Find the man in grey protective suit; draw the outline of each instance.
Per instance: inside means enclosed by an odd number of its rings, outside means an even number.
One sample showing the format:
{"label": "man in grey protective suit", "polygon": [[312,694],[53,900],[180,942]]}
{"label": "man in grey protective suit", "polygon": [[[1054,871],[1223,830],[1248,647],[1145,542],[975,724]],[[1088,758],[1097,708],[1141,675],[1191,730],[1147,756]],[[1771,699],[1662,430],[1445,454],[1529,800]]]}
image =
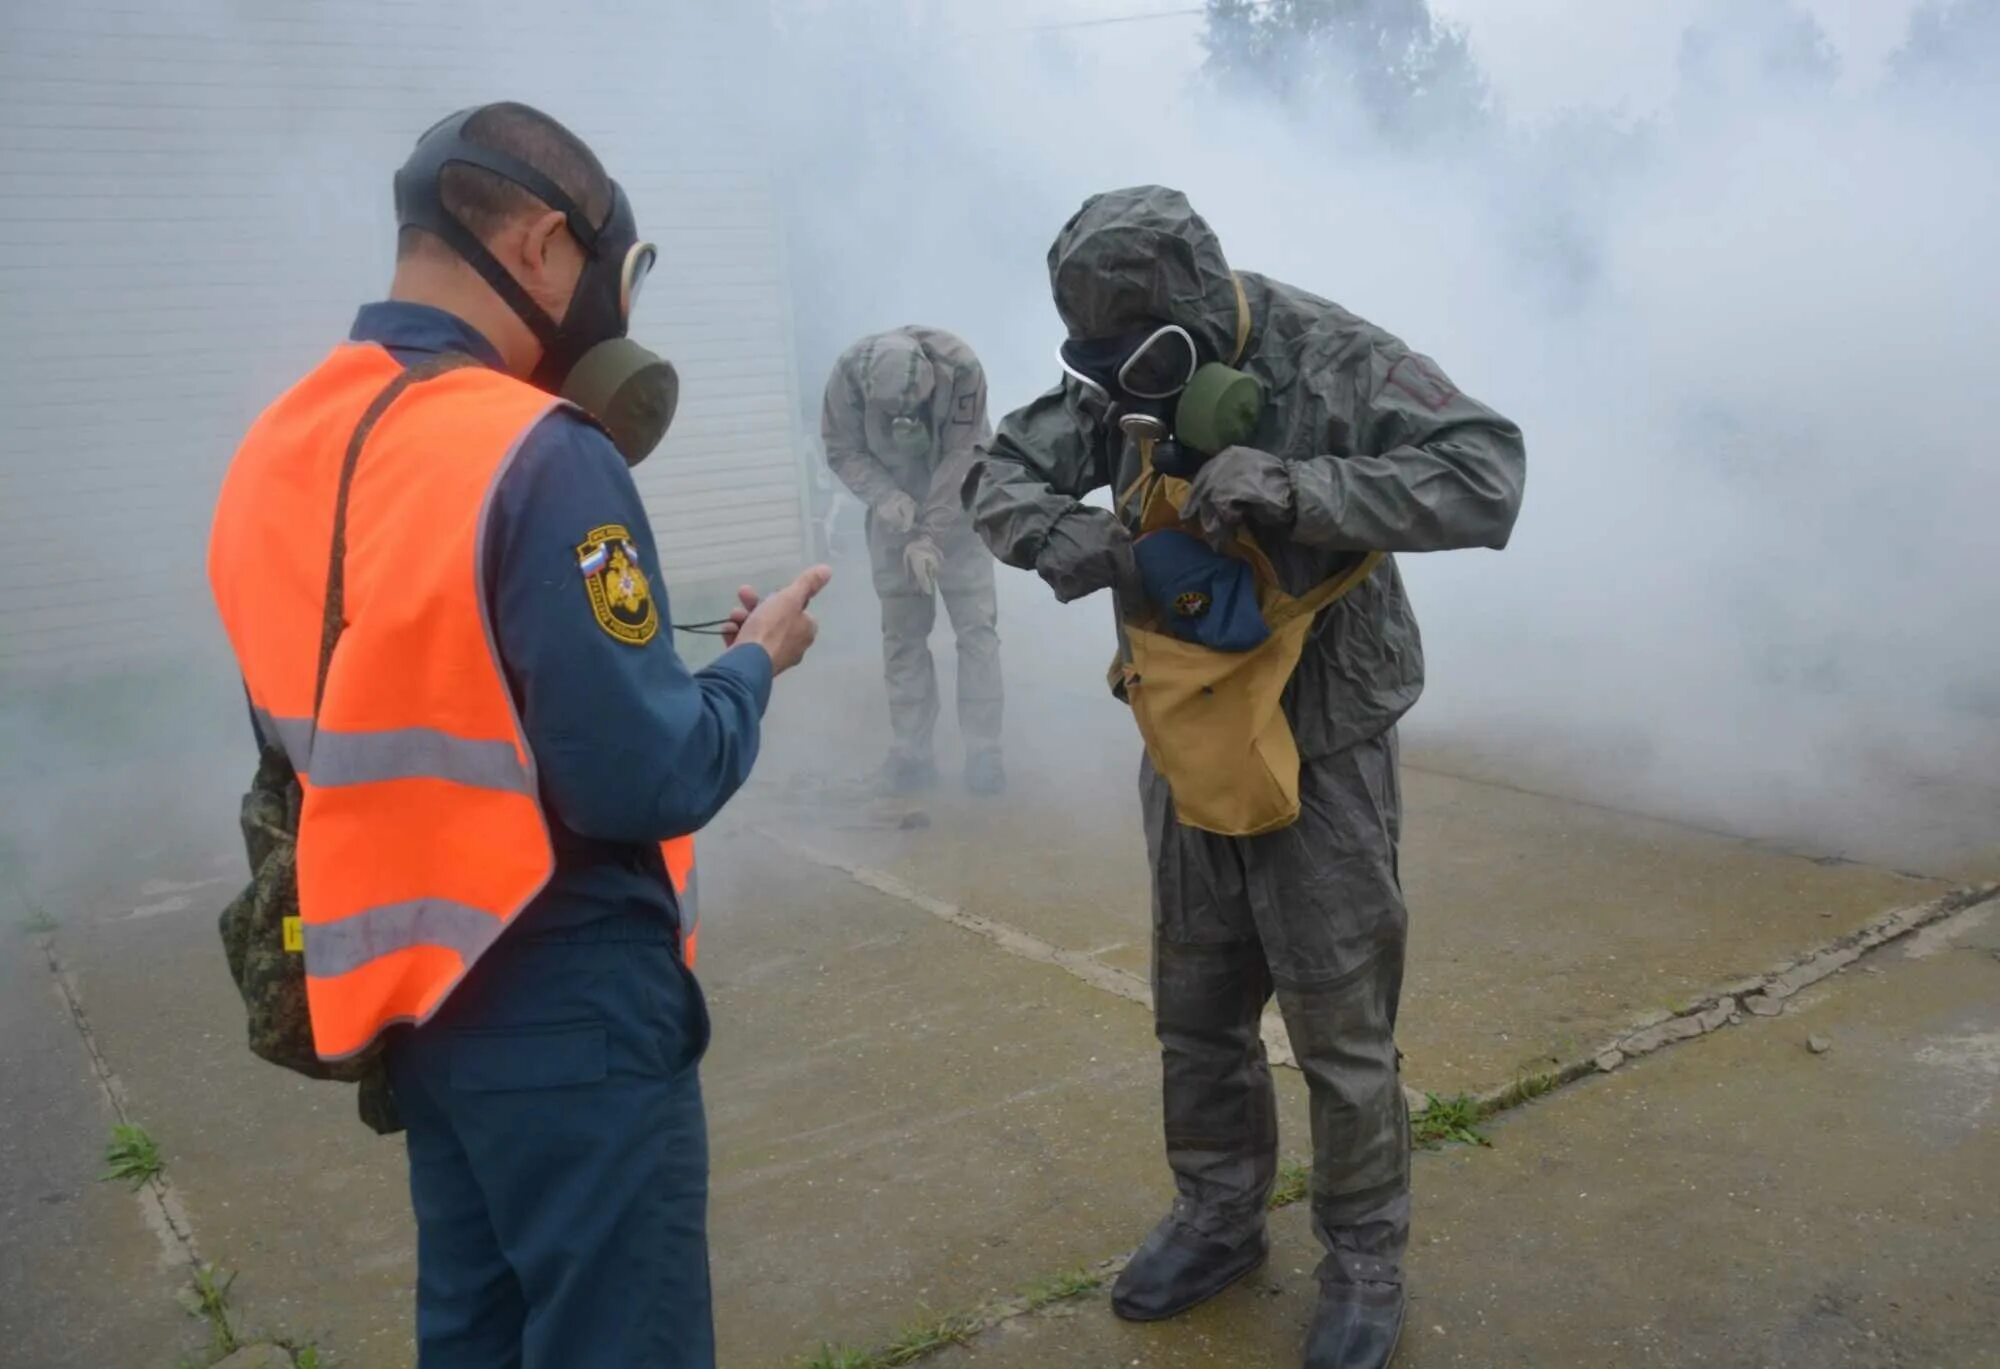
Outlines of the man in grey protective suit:
{"label": "man in grey protective suit", "polygon": [[941,329],[910,325],[857,340],[838,358],[825,390],[822,440],[831,471],[868,507],[866,532],[875,589],[881,601],[885,672],[894,745],[880,775],[885,789],[901,794],[927,789],[936,781],[931,739],[939,708],[935,672],[928,642],[941,594],[957,638],[957,715],[966,749],[965,782],[974,793],[997,794],[1005,787],[1000,747],[1002,695],[993,558],[974,531],[958,496],[978,445],[990,438],[983,367],[964,341]]}
{"label": "man in grey protective suit", "polygon": [[[1311,1095],[1314,1229],[1326,1252],[1305,1363],[1315,1369],[1386,1365],[1403,1321],[1402,1261],[1409,1229],[1409,1133],[1394,1036],[1407,929],[1396,864],[1400,813],[1395,726],[1424,684],[1420,636],[1394,560],[1388,558],[1316,621],[1282,699],[1301,757],[1301,817],[1268,835],[1228,838],[1179,824],[1168,787],[1148,762],[1139,783],[1153,882],[1155,1015],[1163,1059],[1165,1140],[1180,1196],[1119,1277],[1112,1302],[1120,1316],[1144,1321],[1181,1313],[1250,1271],[1266,1256],[1265,1210],[1276,1176],[1276,1107],[1258,1021],[1274,990]],[[1158,401],[1200,363],[1230,363],[1260,381],[1265,399],[1250,442],[1222,449],[1198,468],[1182,511],[1218,547],[1247,526],[1294,596],[1356,565],[1365,554],[1505,546],[1522,496],[1526,462],[1519,428],[1457,390],[1432,361],[1329,301],[1254,273],[1232,274],[1215,235],[1178,192],[1150,185],[1093,196],[1063,228],[1047,255],[1056,307],[1067,329],[1064,384],[1007,416],[962,491],[982,537],[1003,562],[1037,571],[1063,601],[1111,588],[1128,618],[1142,602],[1130,514],[1080,502],[1095,489],[1128,490],[1141,473],[1137,445],[1121,436],[1121,414],[1174,412]],[[1193,356],[1163,368],[1156,342],[1184,339]]]}

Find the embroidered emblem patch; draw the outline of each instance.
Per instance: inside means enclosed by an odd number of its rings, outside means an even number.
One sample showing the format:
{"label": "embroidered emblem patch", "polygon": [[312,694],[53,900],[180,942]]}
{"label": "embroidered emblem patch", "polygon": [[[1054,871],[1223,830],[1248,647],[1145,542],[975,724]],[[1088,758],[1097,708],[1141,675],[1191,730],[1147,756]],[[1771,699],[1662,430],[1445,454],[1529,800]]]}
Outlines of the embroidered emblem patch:
{"label": "embroidered emblem patch", "polygon": [[628,529],[616,524],[596,527],[576,549],[579,567],[597,623],[610,636],[629,645],[642,645],[653,639],[659,629],[658,609]]}
{"label": "embroidered emblem patch", "polygon": [[1182,593],[1176,597],[1174,605],[1175,612],[1179,617],[1189,619],[1203,616],[1211,606],[1211,596],[1205,592],[1190,590]]}

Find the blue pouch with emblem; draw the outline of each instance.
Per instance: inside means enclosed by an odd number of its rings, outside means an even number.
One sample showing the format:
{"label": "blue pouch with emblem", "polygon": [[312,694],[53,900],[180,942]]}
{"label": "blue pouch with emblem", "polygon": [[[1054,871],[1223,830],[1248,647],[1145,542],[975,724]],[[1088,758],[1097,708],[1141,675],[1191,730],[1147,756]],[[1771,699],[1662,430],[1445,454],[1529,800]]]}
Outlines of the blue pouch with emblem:
{"label": "blue pouch with emblem", "polygon": [[1173,529],[1163,529],[1138,538],[1133,548],[1145,593],[1158,612],[1160,628],[1181,639],[1219,651],[1242,652],[1258,647],[1271,635],[1259,607],[1254,573],[1245,561],[1217,552],[1198,537]]}

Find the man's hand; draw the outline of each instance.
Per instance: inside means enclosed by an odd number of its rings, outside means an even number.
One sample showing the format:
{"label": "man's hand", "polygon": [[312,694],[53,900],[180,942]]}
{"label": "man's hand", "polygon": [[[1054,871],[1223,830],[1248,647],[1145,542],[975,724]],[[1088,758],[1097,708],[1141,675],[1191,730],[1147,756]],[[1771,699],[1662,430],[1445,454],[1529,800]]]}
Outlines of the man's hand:
{"label": "man's hand", "polygon": [[920,511],[916,500],[906,493],[899,491],[886,497],[876,505],[874,511],[884,528],[892,534],[906,534],[914,528]]}
{"label": "man's hand", "polygon": [[928,534],[915,539],[905,548],[903,560],[906,571],[917,588],[927,595],[934,592],[943,559],[942,551]]}
{"label": "man's hand", "polygon": [[750,615],[757,607],[761,598],[753,587],[744,584],[737,591],[739,606],[731,611],[720,633],[725,649],[736,645],[742,628]]}
{"label": "man's hand", "polygon": [[1198,521],[1205,538],[1218,550],[1229,546],[1237,529],[1247,522],[1278,531],[1291,528],[1296,516],[1294,491],[1287,463],[1277,456],[1246,446],[1230,446],[1210,459],[1196,472],[1181,516]]}
{"label": "man's hand", "polygon": [[739,592],[739,598],[745,601],[745,618],[734,633],[733,643],[761,645],[771,658],[774,674],[781,674],[799,663],[816,638],[817,624],[807,611],[810,601],[829,583],[832,572],[827,565],[817,565],[801,573],[790,585],[760,600],[747,587]]}

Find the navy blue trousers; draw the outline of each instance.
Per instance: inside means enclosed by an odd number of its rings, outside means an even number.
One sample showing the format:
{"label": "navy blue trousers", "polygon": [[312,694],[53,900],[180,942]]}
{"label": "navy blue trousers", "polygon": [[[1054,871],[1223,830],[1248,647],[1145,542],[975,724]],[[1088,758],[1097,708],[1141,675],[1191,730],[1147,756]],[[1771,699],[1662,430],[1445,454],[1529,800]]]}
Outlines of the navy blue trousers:
{"label": "navy blue trousers", "polygon": [[490,950],[431,1022],[392,1041],[387,1057],[395,1099],[406,1125],[412,1199],[418,1226],[417,1334],[420,1369],[710,1369],[715,1364],[706,1245],[707,1145],[697,1067],[710,1029],[700,989],[674,953],[672,925],[659,916],[633,914],[559,930],[511,932]]}

